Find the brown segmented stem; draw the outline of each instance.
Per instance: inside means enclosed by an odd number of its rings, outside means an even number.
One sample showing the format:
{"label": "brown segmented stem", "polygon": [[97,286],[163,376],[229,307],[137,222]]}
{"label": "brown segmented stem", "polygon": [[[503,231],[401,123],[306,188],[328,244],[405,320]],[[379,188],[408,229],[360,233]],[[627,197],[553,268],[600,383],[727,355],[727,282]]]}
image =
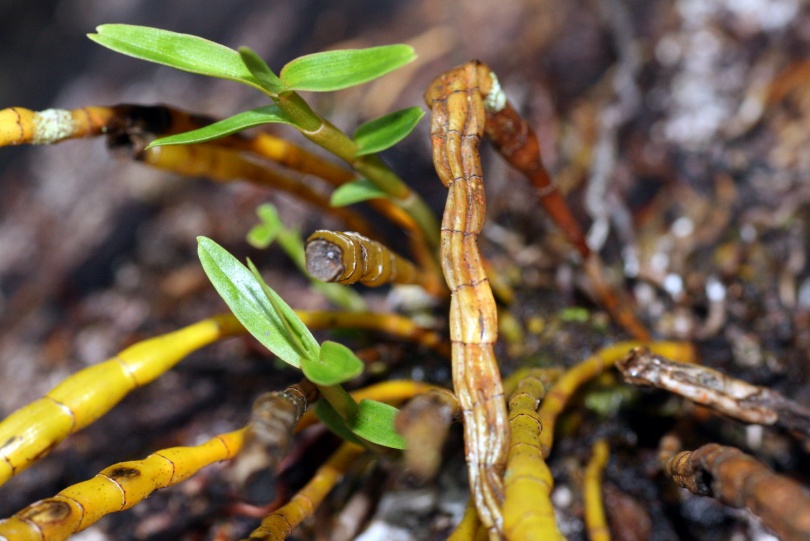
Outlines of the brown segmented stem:
{"label": "brown segmented stem", "polygon": [[372,229],[368,222],[350,209],[330,206],[328,197],[299,181],[260,163],[253,161],[237,150],[208,143],[196,144],[154,147],[135,154],[135,158],[154,167],[187,176],[204,176],[219,182],[232,182],[244,179],[257,184],[288,192],[324,211],[339,217],[352,229],[370,234]]}
{"label": "brown segmented stem", "polygon": [[436,388],[415,397],[406,404],[396,416],[395,425],[398,432],[405,438],[407,445],[403,457],[406,471],[420,481],[425,481],[434,477],[438,472],[441,464],[442,448],[447,437],[451,423],[459,412],[458,401],[455,395],[448,390]]}
{"label": "brown segmented stem", "polygon": [[729,376],[708,367],[674,361],[652,352],[647,348],[635,348],[627,357],[617,363],[617,368],[622,372],[625,382],[637,385],[649,385],[683,396],[694,402],[714,409],[728,416],[744,422],[762,425],[776,425],[810,435],[810,408],[792,400],[769,388],[755,385]]}
{"label": "brown segmented stem", "polygon": [[306,265],[308,273],[322,281],[346,284],[360,283],[372,287],[391,283],[400,284],[420,284],[427,289],[432,283],[428,276],[422,273],[409,261],[398,255],[381,243],[354,232],[342,232],[323,230],[317,230],[306,240]]}
{"label": "brown segmented stem", "polygon": [[792,540],[810,540],[810,515],[805,511],[810,505],[810,494],[807,489],[789,477],[775,473],[765,464],[735,448],[714,443],[706,444],[693,451],[677,451],[681,444],[669,434],[662,439],[659,452],[659,458],[664,473],[681,486],[695,494],[714,497],[726,505],[736,508],[745,508],[760,519],[764,526],[775,533],[779,539]]}
{"label": "brown segmented stem", "polygon": [[491,78],[487,67],[477,62],[471,62],[443,74],[432,83],[424,98],[432,112],[431,131],[434,165],[443,184],[450,190],[442,222],[441,247],[441,262],[446,281],[451,291],[450,328],[454,388],[458,398],[464,421],[466,455],[471,492],[482,522],[493,539],[502,538],[503,472],[507,456],[510,431],[498,365],[492,348],[497,338],[497,314],[495,302],[481,262],[477,241],[484,220],[485,200],[478,147],[484,130],[485,119],[484,98],[490,91]]}
{"label": "brown segmented stem", "polygon": [[532,183],[542,206],[585,260],[591,254],[581,228],[571,213],[565,201],[542,163],[540,156],[540,146],[533,129],[507,101],[501,110],[487,111],[486,133],[495,147],[511,165],[526,175]]}
{"label": "brown segmented stem", "polygon": [[239,486],[244,486],[249,477],[262,470],[275,471],[280,460],[286,456],[292,444],[294,429],[309,406],[319,398],[319,392],[316,386],[306,379],[302,379],[299,383],[294,384],[281,391],[268,392],[259,396],[253,403],[250,422],[247,429],[244,445],[231,470],[232,476]]}

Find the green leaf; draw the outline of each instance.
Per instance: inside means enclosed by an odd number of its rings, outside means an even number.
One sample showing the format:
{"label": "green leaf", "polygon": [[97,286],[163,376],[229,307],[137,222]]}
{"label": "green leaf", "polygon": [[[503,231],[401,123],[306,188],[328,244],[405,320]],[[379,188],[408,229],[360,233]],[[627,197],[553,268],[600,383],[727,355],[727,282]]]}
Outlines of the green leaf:
{"label": "green leaf", "polygon": [[238,52],[245,65],[251,73],[262,85],[270,94],[276,95],[285,90],[284,84],[261,58],[251,49],[243,46],[238,49]]}
{"label": "green leaf", "polygon": [[332,386],[348,381],[361,374],[364,369],[364,364],[350,349],[343,345],[332,341],[324,341],[320,347],[320,352],[318,360],[310,359],[304,360],[301,365],[302,370],[307,379],[320,386]]}
{"label": "green leaf", "polygon": [[[250,333],[278,357],[293,366],[300,368],[302,353],[294,341],[296,337],[289,335],[288,326],[292,325],[298,334],[297,339],[304,343],[304,350],[317,352],[319,347],[317,342],[292,309],[271,289],[255,278],[248,268],[215,242],[205,237],[198,237],[198,254],[204,269],[215,288],[237,318]],[[273,298],[275,304],[268,299]]]}
{"label": "green leaf", "polygon": [[328,401],[322,398],[315,403],[314,407],[314,411],[319,420],[332,432],[344,440],[363,446],[362,440],[356,436],[346,425],[344,421]]}
{"label": "green leaf", "polygon": [[256,209],[256,213],[262,222],[252,228],[247,235],[246,239],[251,246],[262,249],[267,248],[283,230],[283,225],[275,207],[271,204],[261,204]]}
{"label": "green leaf", "polygon": [[150,27],[120,24],[107,24],[96,27],[97,34],[87,34],[90,39],[110,49],[126,55],[172,67],[181,70],[199,74],[233,80],[261,89],[260,81],[250,72],[237,52],[227,47],[199,37]]}
{"label": "green leaf", "polygon": [[328,51],[300,57],[286,64],[281,71],[280,78],[289,90],[318,91],[332,91],[346,88],[364,83],[386,74],[414,60],[416,55],[412,47],[405,45],[391,45],[371,48]]}
{"label": "green leaf", "polygon": [[283,222],[282,222],[277,209],[272,203],[263,203],[256,208],[255,212],[262,222],[273,228],[278,229],[283,228]]}
{"label": "green leaf", "polygon": [[394,426],[394,420],[398,412],[397,408],[380,402],[365,399],[360,401],[357,414],[346,424],[353,433],[373,443],[397,449],[405,449],[406,443],[404,439],[396,430]]}
{"label": "green leaf", "polygon": [[246,240],[253,248],[264,249],[271,245],[276,238],[277,232],[265,224],[257,224],[250,229],[246,236]]}
{"label": "green leaf", "polygon": [[333,207],[340,207],[349,205],[371,199],[382,198],[388,197],[388,195],[377,187],[370,181],[366,179],[359,179],[342,185],[333,192],[330,198],[330,205]]}
{"label": "green leaf", "polygon": [[293,120],[274,104],[238,113],[232,116],[195,130],[157,139],[150,143],[147,148],[158,146],[169,145],[200,143],[224,137],[240,131],[254,127],[272,123],[281,123],[296,126]]}
{"label": "green leaf", "polygon": [[590,314],[587,308],[581,307],[567,307],[560,310],[559,315],[560,319],[565,322],[572,322],[583,323],[588,321]]}
{"label": "green leaf", "polygon": [[303,358],[302,362],[318,358],[320,346],[314,339],[308,329],[303,322],[293,310],[287,305],[280,298],[264,281],[260,273],[250,259],[247,259],[248,268],[256,280],[261,286],[268,300],[275,310],[284,326],[289,342]]}
{"label": "green leaf", "polygon": [[354,140],[359,149],[355,156],[361,156],[380,152],[387,149],[396,144],[409,135],[425,114],[421,107],[415,106],[409,108],[393,112],[365,123],[358,127],[354,134]]}

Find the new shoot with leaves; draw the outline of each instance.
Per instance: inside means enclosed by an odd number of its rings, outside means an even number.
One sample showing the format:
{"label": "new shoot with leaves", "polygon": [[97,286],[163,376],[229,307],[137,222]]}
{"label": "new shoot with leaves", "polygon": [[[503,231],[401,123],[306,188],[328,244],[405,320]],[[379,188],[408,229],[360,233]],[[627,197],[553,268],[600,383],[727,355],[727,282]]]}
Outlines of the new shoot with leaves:
{"label": "new shoot with leaves", "polygon": [[346,162],[412,217],[430,246],[437,249],[439,228],[434,216],[423,200],[374,154],[393,145],[409,134],[423,114],[415,107],[387,115],[361,126],[353,139],[314,112],[296,91],[328,92],[362,84],[382,76],[414,60],[416,56],[412,48],[406,45],[393,45],[359,49],[330,51],[303,56],[285,64],[278,77],[256,53],[244,47],[237,51],[199,37],[148,27],[118,24],[99,25],[96,33],[88,36],[97,43],[123,54],[198,74],[232,80],[256,88],[272,100],[273,104],[244,112],[197,130],[156,140],[150,146],[199,143],[226,136],[248,128],[273,123],[289,124],[299,130],[304,136]]}
{"label": "new shoot with leaves", "polygon": [[325,403],[317,409],[323,422],[341,436],[354,435],[350,440],[359,443],[369,442],[373,444],[400,449],[404,448],[404,441],[394,428],[393,419],[397,412],[395,407],[365,399],[358,404],[340,385],[361,374],[364,366],[351,350],[340,344],[327,341],[320,345],[306,326],[290,307],[265,282],[251,261],[248,268],[215,242],[200,236],[198,253],[205,272],[221,296],[237,318],[254,337],[278,357],[292,366],[301,369],[305,376],[317,386]]}

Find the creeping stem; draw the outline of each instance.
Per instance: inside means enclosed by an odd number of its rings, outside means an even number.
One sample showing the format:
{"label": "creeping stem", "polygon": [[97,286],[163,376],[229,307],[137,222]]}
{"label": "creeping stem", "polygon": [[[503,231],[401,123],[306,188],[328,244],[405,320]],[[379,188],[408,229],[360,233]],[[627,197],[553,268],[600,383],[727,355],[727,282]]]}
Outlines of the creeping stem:
{"label": "creeping stem", "polygon": [[469,63],[444,74],[433,82],[424,97],[432,112],[431,129],[434,165],[442,182],[449,190],[441,231],[441,264],[451,295],[450,322],[453,382],[463,416],[466,453],[471,491],[481,520],[493,539],[501,538],[503,531],[503,471],[507,456],[510,431],[498,365],[493,352],[493,345],[497,338],[497,309],[478,251],[477,240],[483,224],[485,209],[485,201],[478,147],[484,130],[485,114],[481,83],[489,90],[485,67],[476,63]]}
{"label": "creeping stem", "polygon": [[[0,421],[0,485],[45,456],[64,439],[99,419],[132,391],[154,380],[172,368],[186,356],[204,346],[224,338],[246,332],[233,314],[223,314],[196,323],[173,332],[136,343],[104,362],[85,368],[66,379],[41,398],[19,409]],[[417,326],[410,319],[396,314],[298,311],[299,316],[309,328],[349,328],[375,330],[412,340],[443,353],[446,347],[435,332]],[[405,390],[393,384],[398,394],[420,392],[407,385]]]}
{"label": "creeping stem", "polygon": [[144,459],[118,463],[106,468],[94,477],[66,488],[54,496],[34,503],[6,519],[0,520],[0,541],[61,541],[90,526],[107,514],[128,509],[147,498],[153,491],[180,483],[198,472],[202,468],[219,461],[231,459],[238,453],[243,444],[245,428],[219,435],[200,445],[189,447],[174,447],[155,452]]}

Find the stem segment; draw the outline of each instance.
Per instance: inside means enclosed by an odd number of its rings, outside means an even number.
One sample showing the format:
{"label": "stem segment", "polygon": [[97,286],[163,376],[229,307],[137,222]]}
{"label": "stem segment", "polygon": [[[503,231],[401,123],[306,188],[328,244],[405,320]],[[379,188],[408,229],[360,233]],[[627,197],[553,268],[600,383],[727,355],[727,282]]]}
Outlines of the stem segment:
{"label": "stem segment", "polygon": [[324,386],[318,385],[321,396],[329,402],[329,403],[345,422],[349,422],[358,412],[358,403],[352,398],[350,394],[343,389],[341,385]]}

